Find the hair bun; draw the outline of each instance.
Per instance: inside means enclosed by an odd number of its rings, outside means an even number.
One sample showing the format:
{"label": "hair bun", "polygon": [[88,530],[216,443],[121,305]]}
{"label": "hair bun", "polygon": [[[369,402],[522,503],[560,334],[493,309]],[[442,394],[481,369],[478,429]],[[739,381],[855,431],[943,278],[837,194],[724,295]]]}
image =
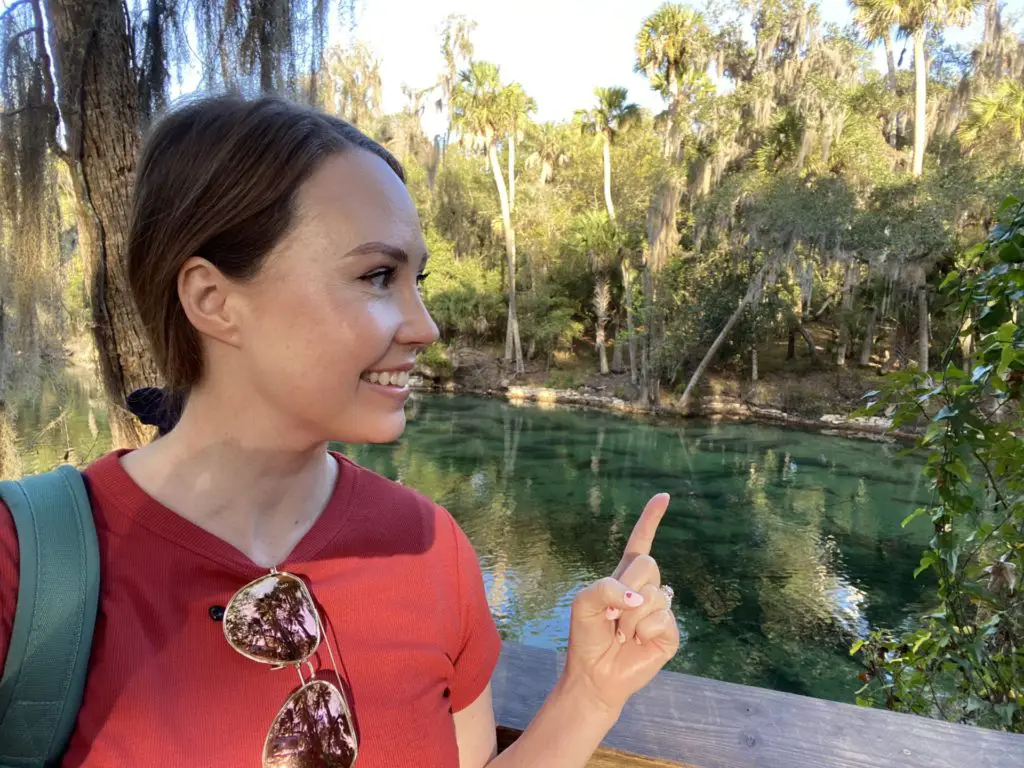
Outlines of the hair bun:
{"label": "hair bun", "polygon": [[180,417],[183,404],[183,399],[160,388],[149,387],[136,390],[127,396],[126,403],[129,410],[144,424],[157,427],[162,436],[173,429]]}

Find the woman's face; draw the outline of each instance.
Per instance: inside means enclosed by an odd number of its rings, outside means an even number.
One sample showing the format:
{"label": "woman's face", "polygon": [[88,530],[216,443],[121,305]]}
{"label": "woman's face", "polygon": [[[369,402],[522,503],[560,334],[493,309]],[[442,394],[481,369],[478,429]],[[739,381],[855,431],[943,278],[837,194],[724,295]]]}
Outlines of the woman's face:
{"label": "woman's face", "polygon": [[326,159],[299,191],[293,228],[273,252],[256,278],[241,285],[244,344],[237,348],[244,369],[232,375],[248,377],[253,395],[283,419],[281,427],[304,439],[367,443],[397,440],[405,426],[404,404],[408,394],[408,377],[418,351],[438,339],[438,331],[420,298],[419,285],[427,256],[416,209],[404,185],[382,159],[364,150],[351,150]]}

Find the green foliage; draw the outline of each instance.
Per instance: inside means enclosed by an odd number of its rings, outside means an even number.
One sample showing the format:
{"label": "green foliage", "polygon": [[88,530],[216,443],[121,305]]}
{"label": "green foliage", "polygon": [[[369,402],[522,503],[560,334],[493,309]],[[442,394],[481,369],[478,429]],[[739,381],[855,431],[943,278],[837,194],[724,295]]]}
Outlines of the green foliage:
{"label": "green foliage", "polygon": [[501,274],[496,270],[487,268],[478,257],[467,256],[460,258],[455,255],[453,246],[435,230],[429,227],[425,233],[430,259],[428,268],[429,276],[423,287],[424,300],[440,330],[443,340],[466,342],[492,340],[497,338],[504,326],[498,322],[503,316],[504,297],[501,286]]}
{"label": "green foliage", "polygon": [[550,362],[556,352],[566,352],[572,349],[574,344],[583,338],[584,324],[577,319],[577,306],[558,293],[556,285],[545,283],[534,292],[525,293],[520,296],[521,318],[521,333],[524,344],[536,354]]}
{"label": "green foliage", "polygon": [[871,393],[867,414],[891,413],[893,427],[928,423],[915,448],[927,457],[926,477],[932,482],[934,501],[913,514],[929,518],[934,533],[917,571],[936,581],[938,604],[909,631],[877,630],[853,647],[865,665],[860,700],[894,709],[1024,733],[1024,456],[1022,396],[1024,381],[1024,333],[1019,314],[1024,296],[1024,206],[1015,198],[1007,198],[989,238],[965,252],[962,271],[950,273],[942,286],[962,318],[957,340],[978,342],[970,365],[963,365],[960,344],[953,344],[945,356],[941,372],[933,376],[911,371],[891,376],[880,391]]}
{"label": "green foliage", "polygon": [[421,352],[417,359],[417,367],[426,376],[444,381],[451,379],[454,372],[454,367],[449,355],[447,347],[441,341],[431,345]]}

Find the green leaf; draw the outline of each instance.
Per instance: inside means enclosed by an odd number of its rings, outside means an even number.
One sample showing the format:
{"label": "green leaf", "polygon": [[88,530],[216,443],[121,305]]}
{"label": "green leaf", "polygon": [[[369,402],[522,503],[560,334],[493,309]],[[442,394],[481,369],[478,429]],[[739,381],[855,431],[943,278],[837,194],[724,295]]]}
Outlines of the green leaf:
{"label": "green leaf", "polygon": [[914,572],[913,576],[915,579],[922,573],[938,562],[938,556],[936,552],[928,549],[922,557],[919,566]]}
{"label": "green leaf", "polygon": [[939,292],[945,292],[959,281],[960,275],[958,271],[954,270],[949,273],[942,282],[939,287]]}
{"label": "green leaf", "polygon": [[1006,196],[1000,203],[996,212],[996,218],[1001,219],[1010,211],[1020,207],[1022,202],[1015,196],[1011,194]]}
{"label": "green leaf", "polygon": [[952,418],[958,415],[959,411],[950,405],[946,405],[937,413],[933,420],[935,422],[941,422]]}
{"label": "green leaf", "polygon": [[912,513],[902,520],[901,525],[904,528],[918,518],[926,514],[927,512],[927,507],[919,507],[912,512]]}
{"label": "green leaf", "polygon": [[995,336],[996,341],[1004,343],[1012,343],[1018,326],[1013,322],[1006,322],[1000,326]]}
{"label": "green leaf", "polygon": [[924,643],[931,639],[931,633],[926,633],[919,638],[914,644],[912,648],[912,653],[916,654]]}
{"label": "green leaf", "polygon": [[955,461],[948,463],[944,466],[944,470],[960,479],[964,484],[969,484],[971,479],[966,465],[958,458]]}
{"label": "green leaf", "polygon": [[998,250],[998,258],[1003,262],[1009,264],[1019,263],[1024,261],[1024,252],[1016,243],[1011,240],[1003,243]]}
{"label": "green leaf", "polygon": [[860,639],[853,643],[849,652],[850,656],[855,655],[864,646],[866,641],[862,639]]}

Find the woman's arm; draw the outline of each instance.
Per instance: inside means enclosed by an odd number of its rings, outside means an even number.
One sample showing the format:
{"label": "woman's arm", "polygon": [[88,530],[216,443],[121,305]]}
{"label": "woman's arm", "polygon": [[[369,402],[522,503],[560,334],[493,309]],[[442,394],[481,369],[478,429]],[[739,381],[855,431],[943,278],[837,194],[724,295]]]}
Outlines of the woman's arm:
{"label": "woman's arm", "polygon": [[558,683],[524,733],[501,756],[497,755],[496,726],[490,685],[474,703],[454,716],[461,768],[563,768],[583,768],[619,715],[595,703],[593,696],[582,690],[575,690],[563,680]]}
{"label": "woman's arm", "polygon": [[679,631],[666,594],[660,590],[660,571],[649,553],[657,527],[667,507],[668,497],[660,494],[651,500],[634,529],[619,565],[611,577],[599,580],[578,593],[573,603],[565,671],[523,734],[502,754],[496,757],[494,713],[490,685],[474,702],[454,715],[461,768],[583,768],[620,715],[627,699],[650,681],[679,648]]}

